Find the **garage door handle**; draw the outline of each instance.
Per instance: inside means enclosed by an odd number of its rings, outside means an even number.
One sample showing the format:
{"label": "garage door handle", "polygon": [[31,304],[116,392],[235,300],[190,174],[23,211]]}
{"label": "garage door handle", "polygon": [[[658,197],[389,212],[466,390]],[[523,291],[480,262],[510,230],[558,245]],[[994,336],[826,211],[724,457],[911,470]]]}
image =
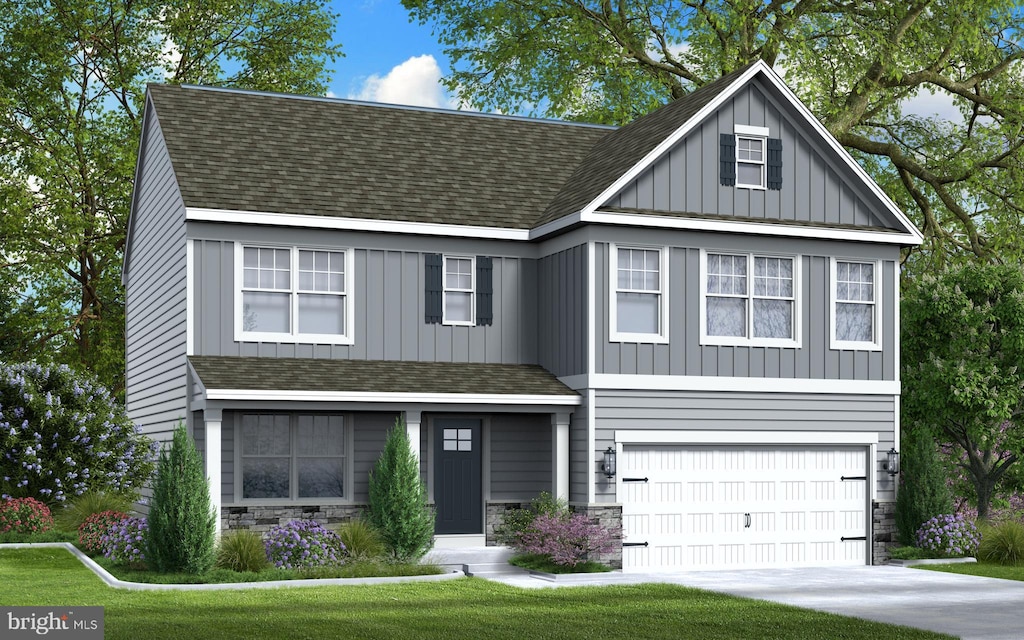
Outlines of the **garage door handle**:
{"label": "garage door handle", "polygon": [[867,476],[856,476],[852,477],[848,476],[841,476],[841,481],[854,480],[867,480]]}
{"label": "garage door handle", "polygon": [[649,543],[645,541],[646,542],[636,543],[623,543],[622,546],[625,547],[648,547]]}
{"label": "garage door handle", "polygon": [[751,525],[751,517],[750,513],[746,513],[745,515],[744,513],[745,519],[745,523],[744,527],[748,529]]}
{"label": "garage door handle", "polygon": [[848,541],[866,541],[868,537],[864,536],[859,536],[861,537],[841,537],[841,541],[843,542]]}
{"label": "garage door handle", "polygon": [[643,477],[645,478],[622,478],[623,483],[624,482],[642,482],[646,483],[649,481],[647,477]]}

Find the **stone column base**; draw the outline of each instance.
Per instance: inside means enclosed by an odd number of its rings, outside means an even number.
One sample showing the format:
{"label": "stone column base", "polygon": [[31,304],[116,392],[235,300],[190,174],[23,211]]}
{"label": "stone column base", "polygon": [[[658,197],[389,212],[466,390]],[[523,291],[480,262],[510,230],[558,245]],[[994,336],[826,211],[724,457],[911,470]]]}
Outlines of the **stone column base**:
{"label": "stone column base", "polygon": [[872,501],[872,530],[873,534],[872,545],[872,565],[886,565],[890,559],[890,548],[897,546],[896,534],[895,511],[896,504],[894,500],[884,502]]}

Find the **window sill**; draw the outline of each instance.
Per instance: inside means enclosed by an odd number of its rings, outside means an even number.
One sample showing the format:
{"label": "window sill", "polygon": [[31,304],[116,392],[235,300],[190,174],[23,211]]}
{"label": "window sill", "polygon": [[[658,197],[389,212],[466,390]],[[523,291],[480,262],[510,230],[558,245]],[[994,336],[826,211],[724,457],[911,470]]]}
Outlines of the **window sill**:
{"label": "window sill", "polygon": [[876,352],[880,352],[883,350],[881,345],[876,343],[863,342],[833,341],[830,342],[830,349],[837,351],[855,351]]}
{"label": "window sill", "polygon": [[741,184],[737,183],[735,186],[736,188],[741,189],[759,190],[764,191],[768,189],[765,186]]}
{"label": "window sill", "polygon": [[273,343],[332,345],[353,345],[354,341],[353,337],[324,334],[287,334],[244,332],[235,334],[235,342],[250,342]]}
{"label": "window sill", "polygon": [[752,339],[708,336],[702,336],[700,342],[700,346],[721,346],[744,347],[765,347],[799,349],[802,348],[801,342],[787,339],[786,340],[757,338]]}
{"label": "window sill", "polygon": [[468,322],[446,321],[442,321],[441,326],[453,326],[470,327],[474,327],[478,325],[474,322]]}
{"label": "window sill", "polygon": [[669,344],[669,339],[667,335],[647,334],[621,333],[614,333],[609,335],[608,341],[612,343],[629,343],[652,344]]}

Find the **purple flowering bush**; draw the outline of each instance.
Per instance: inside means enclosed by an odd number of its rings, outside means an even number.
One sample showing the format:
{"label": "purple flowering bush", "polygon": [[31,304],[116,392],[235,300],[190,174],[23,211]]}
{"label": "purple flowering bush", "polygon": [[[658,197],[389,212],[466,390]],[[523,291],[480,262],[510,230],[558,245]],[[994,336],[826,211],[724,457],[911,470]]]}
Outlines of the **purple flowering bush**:
{"label": "purple flowering bush", "polygon": [[93,489],[134,497],[139,489],[151,476],[155,465],[157,445],[144,436],[128,419],[123,407],[97,381],[63,366],[0,363],[0,498],[34,497],[47,504],[58,504]]}
{"label": "purple flowering bush", "polygon": [[148,526],[145,518],[132,517],[123,519],[110,525],[107,529],[106,533],[101,536],[101,540],[104,556],[116,562],[134,568],[143,568],[145,564],[145,541],[148,534]]}
{"label": "purple flowering bush", "polygon": [[971,556],[976,553],[981,539],[980,533],[974,523],[957,514],[947,514],[934,517],[923,524],[917,532],[917,546],[940,557],[954,557]]}
{"label": "purple flowering bush", "polygon": [[592,522],[582,514],[556,514],[538,514],[530,526],[520,534],[516,547],[522,552],[547,556],[557,565],[572,567],[585,562],[590,554],[600,554],[612,552],[614,542],[613,535],[603,527]]}
{"label": "purple flowering bush", "polygon": [[267,534],[264,542],[268,559],[276,568],[293,569],[306,569],[324,566],[339,566],[344,562],[345,547],[337,534],[313,520],[292,520],[285,524],[273,527]]}
{"label": "purple flowering bush", "polygon": [[126,513],[118,511],[109,510],[92,514],[79,526],[79,544],[87,553],[95,553],[104,551],[103,538],[108,532],[111,526],[118,524],[129,517]]}

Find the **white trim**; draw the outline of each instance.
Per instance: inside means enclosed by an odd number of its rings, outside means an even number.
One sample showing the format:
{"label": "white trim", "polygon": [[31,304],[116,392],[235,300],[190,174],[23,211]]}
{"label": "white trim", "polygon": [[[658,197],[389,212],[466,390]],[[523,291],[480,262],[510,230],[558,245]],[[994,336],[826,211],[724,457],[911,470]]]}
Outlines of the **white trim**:
{"label": "white trim", "polygon": [[560,381],[570,388],[579,389],[655,391],[736,392],[765,393],[832,394],[898,396],[902,392],[899,380],[885,380],[879,381],[863,380],[781,378],[699,376],[612,374],[592,374],[561,377]]}
{"label": "white trim", "polygon": [[[829,262],[829,298],[828,302],[829,330],[829,346],[830,350],[883,351],[883,307],[884,303],[883,278],[883,262],[879,260],[840,257],[832,256]],[[836,339],[837,267],[839,261],[858,264],[870,264],[874,266],[873,289],[873,328],[874,338],[873,342],[840,341]]]}
{"label": "white trim", "polygon": [[764,138],[769,137],[770,131],[768,127],[744,125],[742,124],[733,124],[733,133],[737,135],[750,136]]}
{"label": "white trim", "polygon": [[552,431],[552,439],[554,446],[552,472],[552,487],[555,498],[568,501],[569,497],[570,477],[569,471],[570,453],[570,445],[569,430],[570,418],[568,413],[556,413],[551,413]]}
{"label": "white trim", "polygon": [[406,430],[410,443],[410,448],[412,453],[416,460],[417,468],[420,468],[421,454],[421,439],[420,435],[422,415],[422,411],[416,410],[404,410],[404,419],[406,426]]}
{"label": "white trim", "polygon": [[[698,316],[700,345],[764,347],[795,348],[802,348],[802,255],[708,249],[701,248],[699,252],[699,303]],[[707,255],[710,254],[747,257],[747,295],[741,299],[746,300],[746,336],[741,337],[727,336],[707,336]],[[753,337],[754,311],[754,262],[757,257],[791,259],[793,262],[792,337],[787,339],[758,337]]]}
{"label": "white trim", "polygon": [[[892,351],[894,360],[894,377],[901,377],[901,310],[900,306],[901,300],[901,286],[900,275],[901,267],[900,263],[897,259],[894,263],[893,290],[893,316],[894,334]],[[884,288],[881,293],[884,295]]]}
{"label": "white trim", "polygon": [[[476,256],[443,254],[441,270],[442,274],[442,325],[449,326],[476,326],[476,302],[477,294],[476,267]],[[468,290],[456,288],[450,289],[447,285],[447,263],[449,259],[470,261],[470,269],[471,285]],[[456,293],[469,293],[470,298],[469,321],[447,320],[447,300],[449,291]]]}
{"label": "white trim", "polygon": [[[668,262],[669,248],[639,245],[619,245],[608,243],[608,275],[609,293],[608,314],[609,342],[618,342],[664,344],[669,343],[669,277]],[[618,257],[617,253],[619,249],[630,249],[659,252],[659,288],[657,292],[659,300],[659,332],[654,334],[621,332],[617,330],[618,264]]]}
{"label": "white trim", "polygon": [[195,283],[194,272],[194,240],[190,238],[186,238],[186,266],[185,273],[186,287],[185,300],[186,322],[185,328],[186,334],[186,356],[190,356],[195,354],[194,347],[194,306],[192,303],[193,297],[197,294],[194,290]]}
{"label": "white trim", "polygon": [[676,430],[620,430],[615,430],[615,442],[625,444],[701,444],[739,445],[758,444],[793,445],[872,445],[878,442],[878,432],[826,431],[739,431],[734,430],[704,431]]}
{"label": "white trim", "polygon": [[596,254],[597,246],[594,240],[589,240],[587,244],[588,253],[587,288],[587,360],[586,371],[588,376],[596,373],[596,315],[597,311],[596,304],[596,263],[597,259]]}
{"label": "white trim", "polygon": [[587,430],[588,434],[587,443],[587,466],[585,472],[587,487],[587,503],[594,503],[596,500],[596,486],[598,482],[596,475],[598,473],[596,465],[596,413],[595,409],[596,399],[596,392],[593,388],[587,389]]}
{"label": "white trim", "polygon": [[206,472],[209,488],[211,505],[216,515],[215,524],[215,535],[219,536],[222,530],[221,513],[222,501],[222,421],[204,420],[204,443],[206,463]]}
{"label": "white trim", "polygon": [[[870,499],[877,500],[878,487],[877,476],[877,469],[879,462],[877,456],[877,442],[869,444],[869,452],[866,467],[868,482],[871,488]],[[869,540],[873,540],[873,534],[870,529],[868,534]],[[868,522],[870,527],[873,519],[869,517]],[[869,504],[869,509],[868,514],[871,515],[871,505]],[[869,545],[869,550],[874,546]],[[898,404],[898,396],[896,399]]]}
{"label": "white trim", "polygon": [[214,389],[206,389],[206,400],[296,401],[333,402],[398,403],[412,403],[530,405],[573,406],[581,404],[582,400],[578,395],[536,395],[433,393],[404,393],[341,391],[283,390],[235,389]]}
{"label": "white trim", "polygon": [[[740,188],[758,190],[766,190],[767,144],[767,128],[763,136],[759,134],[755,135],[742,135],[738,133],[735,134],[736,163],[736,172],[735,187]],[[747,159],[740,159],[740,139],[760,142],[762,159],[759,161],[755,161]],[[760,172],[760,182],[756,184],[740,182],[739,173],[739,164],[754,165],[759,166]]]}

